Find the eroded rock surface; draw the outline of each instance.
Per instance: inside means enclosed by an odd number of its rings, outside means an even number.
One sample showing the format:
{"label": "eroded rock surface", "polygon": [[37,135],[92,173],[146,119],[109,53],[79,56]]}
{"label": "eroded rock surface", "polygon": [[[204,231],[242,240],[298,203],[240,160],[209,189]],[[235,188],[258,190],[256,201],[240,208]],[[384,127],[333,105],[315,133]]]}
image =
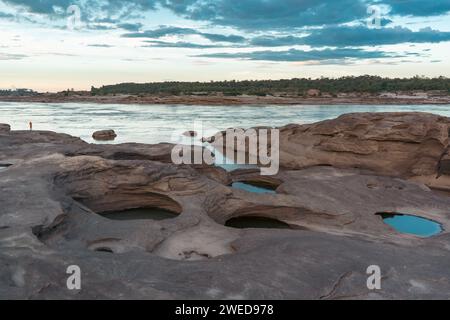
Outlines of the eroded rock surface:
{"label": "eroded rock surface", "polygon": [[[69,298],[76,299],[303,299],[347,299],[450,298],[450,197],[433,192],[421,182],[409,181],[399,176],[432,171],[431,160],[421,160],[418,168],[403,155],[413,149],[418,160],[427,150],[431,159],[446,142],[439,128],[447,123],[445,118],[435,118],[436,126],[427,121],[418,129],[407,129],[411,136],[400,132],[383,136],[382,129],[386,124],[369,125],[374,118],[365,115],[361,127],[347,119],[339,126],[339,121],[298,132],[291,126],[282,143],[297,143],[302,134],[317,142],[329,135],[336,144],[348,149],[350,127],[357,133],[360,127],[378,146],[378,152],[387,146],[398,148],[397,161],[406,167],[391,165],[382,175],[375,163],[362,157],[368,168],[341,168],[338,160],[335,167],[309,164],[309,168],[283,169],[277,176],[263,177],[255,170],[240,170],[229,173],[218,167],[175,165],[170,162],[171,144],[90,145],[77,138],[49,132],[12,131],[7,135],[0,135],[0,161],[14,164],[0,173],[0,298],[41,299]],[[427,239],[398,233],[381,221],[378,212],[398,212],[418,215],[440,222],[445,230],[442,234]],[[110,220],[99,214],[138,208],[159,208],[175,213],[176,218],[164,220]],[[254,216],[274,219],[289,225],[291,229],[240,229],[225,227],[225,223],[232,218]],[[68,291],[66,268],[71,265],[79,265],[83,273],[81,291]],[[367,266],[380,265],[383,275],[382,290],[370,291],[367,287]],[[257,194],[232,188],[231,182],[245,181],[276,189],[276,194]],[[305,159],[312,159],[313,155],[337,149],[336,145],[323,151],[311,151]],[[410,140],[407,146],[398,145],[397,139]],[[344,128],[340,137],[336,128]],[[437,161],[446,160],[441,154]],[[368,156],[378,157],[375,151]],[[401,119],[412,119],[403,115]]]}
{"label": "eroded rock surface", "polygon": [[[427,113],[356,113],[344,115],[334,119],[312,124],[300,125],[292,124],[280,128],[280,164],[284,169],[297,170],[317,166],[332,166],[338,168],[353,168],[370,170],[380,175],[404,178],[422,182],[431,187],[450,191],[450,177],[449,142],[450,122],[449,118]],[[226,137],[223,132],[211,138],[218,144],[224,144],[226,149],[230,149],[226,144]]]}
{"label": "eroded rock surface", "polygon": [[344,115],[334,120],[326,121],[310,125],[291,125],[281,129],[281,164],[288,168],[297,169],[317,165],[331,165],[337,167],[347,168],[352,167],[368,169],[383,175],[400,176],[418,176],[435,174],[442,156],[448,146],[450,119],[436,115],[419,113],[382,113],[378,114],[360,113]]}

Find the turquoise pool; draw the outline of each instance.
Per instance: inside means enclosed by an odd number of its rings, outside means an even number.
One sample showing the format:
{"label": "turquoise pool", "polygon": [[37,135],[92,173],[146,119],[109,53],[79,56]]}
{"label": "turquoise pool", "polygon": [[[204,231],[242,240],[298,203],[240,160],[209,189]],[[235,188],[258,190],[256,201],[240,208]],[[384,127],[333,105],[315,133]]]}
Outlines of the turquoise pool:
{"label": "turquoise pool", "polygon": [[415,235],[421,237],[430,237],[441,233],[443,229],[442,225],[434,221],[424,218],[412,215],[401,214],[385,213],[381,213],[377,215],[379,215],[382,217],[384,222],[399,232],[407,234]]}

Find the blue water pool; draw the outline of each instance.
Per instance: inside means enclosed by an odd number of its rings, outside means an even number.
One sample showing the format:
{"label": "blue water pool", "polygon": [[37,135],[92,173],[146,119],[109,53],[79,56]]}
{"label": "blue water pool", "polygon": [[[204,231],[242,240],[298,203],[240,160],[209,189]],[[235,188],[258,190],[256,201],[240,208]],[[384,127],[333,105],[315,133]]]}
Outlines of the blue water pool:
{"label": "blue water pool", "polygon": [[434,221],[424,218],[412,215],[401,214],[383,213],[379,214],[382,217],[384,222],[399,232],[407,234],[410,234],[422,237],[430,237],[441,233],[443,229],[442,225]]}
{"label": "blue water pool", "polygon": [[271,189],[257,186],[252,185],[248,183],[240,182],[236,182],[232,184],[232,188],[244,190],[248,192],[264,194],[266,193],[270,194],[274,194],[277,192],[276,191]]}

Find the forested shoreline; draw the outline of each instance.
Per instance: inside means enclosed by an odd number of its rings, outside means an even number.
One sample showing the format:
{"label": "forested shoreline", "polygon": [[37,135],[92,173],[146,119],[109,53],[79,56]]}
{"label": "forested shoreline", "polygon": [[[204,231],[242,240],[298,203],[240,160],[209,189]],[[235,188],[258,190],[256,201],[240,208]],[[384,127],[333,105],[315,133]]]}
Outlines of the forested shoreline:
{"label": "forested shoreline", "polygon": [[358,77],[327,78],[313,79],[267,80],[229,81],[193,82],[164,82],[142,83],[125,83],[113,85],[107,85],[99,88],[91,87],[91,95],[132,94],[136,95],[143,94],[197,95],[205,95],[221,93],[225,95],[235,96],[242,95],[253,95],[258,96],[273,95],[281,93],[300,96],[307,95],[309,90],[317,90],[321,92],[330,94],[349,93],[370,93],[374,94],[384,92],[427,91],[445,91],[450,94],[450,78],[445,77],[431,78],[420,77],[391,79],[373,76],[362,76]]}

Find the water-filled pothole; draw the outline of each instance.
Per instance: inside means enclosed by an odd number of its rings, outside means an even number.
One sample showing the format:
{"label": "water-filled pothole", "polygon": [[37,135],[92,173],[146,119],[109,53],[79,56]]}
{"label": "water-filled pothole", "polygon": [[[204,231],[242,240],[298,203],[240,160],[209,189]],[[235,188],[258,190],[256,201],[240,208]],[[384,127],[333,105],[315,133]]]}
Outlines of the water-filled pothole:
{"label": "water-filled pothole", "polygon": [[395,213],[377,213],[377,215],[381,216],[384,222],[393,228],[397,231],[402,233],[415,235],[421,237],[430,237],[441,233],[443,229],[442,225],[435,221],[424,218],[418,216]]}
{"label": "water-filled pothole", "polygon": [[275,219],[265,217],[249,216],[245,216],[243,217],[239,217],[233,218],[227,221],[225,225],[228,227],[243,229],[254,228],[277,229],[290,229],[289,225],[285,223]]}
{"label": "water-filled pothole", "polygon": [[276,191],[270,188],[264,186],[259,186],[246,182],[234,182],[232,185],[233,188],[238,189],[244,190],[248,192],[255,193],[259,193],[263,194],[265,193],[274,194],[277,192]]}
{"label": "water-filled pothole", "polygon": [[119,211],[115,211],[102,213],[100,215],[111,220],[117,220],[121,221],[128,220],[161,220],[172,219],[178,216],[178,214],[171,211],[159,208],[139,208],[137,209],[132,209]]}

